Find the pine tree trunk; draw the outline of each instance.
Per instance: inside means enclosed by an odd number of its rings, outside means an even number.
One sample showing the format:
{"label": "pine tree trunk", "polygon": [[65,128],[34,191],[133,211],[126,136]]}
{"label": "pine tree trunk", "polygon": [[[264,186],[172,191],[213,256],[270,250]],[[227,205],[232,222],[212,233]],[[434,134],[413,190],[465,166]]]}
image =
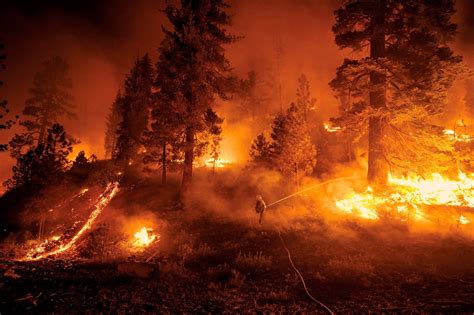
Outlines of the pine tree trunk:
{"label": "pine tree trunk", "polygon": [[166,161],[166,141],[163,141],[162,146],[162,184],[165,184],[166,182],[167,177],[166,166],[167,168]]}
{"label": "pine tree trunk", "polygon": [[[369,120],[369,137],[368,172],[367,176],[368,182],[376,188],[385,186],[387,182],[388,172],[388,167],[384,153],[384,127],[385,123],[383,119],[378,117],[371,117]],[[385,86],[386,78],[383,74],[373,71],[370,75],[370,80],[371,84],[377,87],[369,93],[370,105],[374,110],[379,110],[386,107],[386,91]],[[370,57],[374,59],[385,57],[385,34],[382,32],[376,32],[373,36],[370,42]],[[381,29],[384,22],[384,6],[385,1],[381,1],[380,15],[375,18],[373,24]]]}
{"label": "pine tree trunk", "polygon": [[185,140],[185,150],[184,165],[182,181],[181,193],[182,195],[186,193],[191,189],[192,181],[193,166],[194,156],[194,129],[188,126],[186,129]]}

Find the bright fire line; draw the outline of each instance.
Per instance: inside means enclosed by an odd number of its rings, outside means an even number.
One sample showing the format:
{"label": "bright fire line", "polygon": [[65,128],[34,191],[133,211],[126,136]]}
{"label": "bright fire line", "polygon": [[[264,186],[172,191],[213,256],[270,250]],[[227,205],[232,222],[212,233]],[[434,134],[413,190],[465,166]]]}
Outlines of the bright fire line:
{"label": "bright fire line", "polygon": [[[45,245],[44,243],[38,247],[28,253],[26,257],[22,260],[38,260],[42,259],[65,252],[72,248],[84,233],[91,228],[93,224],[99,215],[119,191],[119,183],[117,182],[108,184],[104,192],[99,197],[94,207],[95,208],[90,215],[87,221],[71,240],[64,244],[62,244],[55,250],[46,253],[42,253],[44,249]],[[54,237],[50,240],[55,240],[53,239],[58,237]],[[48,242],[49,240],[45,241]]]}

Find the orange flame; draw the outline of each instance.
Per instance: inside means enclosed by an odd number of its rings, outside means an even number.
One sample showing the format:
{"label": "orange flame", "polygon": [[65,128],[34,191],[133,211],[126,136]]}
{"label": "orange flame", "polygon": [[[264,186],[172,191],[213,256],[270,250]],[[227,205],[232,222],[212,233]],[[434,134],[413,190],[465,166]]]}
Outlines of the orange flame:
{"label": "orange flame", "polygon": [[[335,202],[337,208],[345,213],[352,214],[365,219],[375,220],[379,218],[379,211],[381,208],[395,209],[400,216],[405,216],[409,215],[416,220],[422,220],[428,218],[421,209],[422,206],[438,205],[467,207],[474,208],[474,180],[473,173],[469,176],[464,173],[460,172],[457,179],[448,179],[437,173],[432,174],[430,178],[425,179],[418,176],[404,177],[396,177],[390,174],[388,180],[394,192],[388,193],[383,193],[375,194],[370,187],[363,193],[352,193],[346,197]],[[461,215],[458,220],[460,224],[469,224],[470,220],[466,217]]]}
{"label": "orange flame", "polygon": [[134,233],[134,238],[135,238],[132,245],[135,247],[141,248],[146,247],[153,243],[155,240],[158,241],[160,237],[158,235],[154,234],[152,228],[142,227],[141,229]]}
{"label": "orange flame", "polygon": [[89,230],[99,215],[119,191],[119,183],[117,182],[108,184],[103,194],[100,195],[95,205],[93,210],[88,219],[81,229],[76,233],[76,235],[66,243],[60,244],[58,248],[54,250],[50,251],[46,251],[46,249],[51,242],[56,242],[61,238],[57,236],[54,236],[49,239],[45,241],[37,247],[28,252],[26,256],[23,260],[39,260],[65,252],[71,249],[85,232]]}

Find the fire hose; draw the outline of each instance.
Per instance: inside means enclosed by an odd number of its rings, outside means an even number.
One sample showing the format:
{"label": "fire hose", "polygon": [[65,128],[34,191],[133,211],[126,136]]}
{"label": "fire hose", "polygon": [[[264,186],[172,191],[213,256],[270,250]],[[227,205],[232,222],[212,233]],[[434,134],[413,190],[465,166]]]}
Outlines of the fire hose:
{"label": "fire hose", "polygon": [[[287,253],[288,259],[292,267],[303,285],[305,292],[310,299],[319,305],[326,310],[329,314],[333,315],[335,314],[330,308],[320,301],[315,298],[309,291],[307,287],[306,283],[301,273],[297,268],[294,263],[292,259],[291,254],[282,237],[279,228],[278,231],[278,235],[282,245]],[[256,196],[259,203],[260,201],[264,208],[264,210],[279,203],[283,201],[291,198],[300,194],[316,188],[330,183],[352,179],[356,179],[356,177],[347,177],[337,178],[313,185],[304,189],[289,195],[276,201],[269,204],[270,205],[265,205],[263,199],[260,195]],[[257,205],[258,208],[258,202]]]}
{"label": "fire hose", "polygon": [[303,285],[305,291],[309,298],[322,307],[330,314],[333,315],[335,314],[330,308],[323,303],[312,296],[307,287],[304,279],[302,275],[299,270],[295,266],[291,257],[291,254],[289,250],[286,246],[284,241],[281,235],[280,230],[278,230],[278,234],[281,242],[287,253],[288,257],[289,260],[292,267],[299,277]]}

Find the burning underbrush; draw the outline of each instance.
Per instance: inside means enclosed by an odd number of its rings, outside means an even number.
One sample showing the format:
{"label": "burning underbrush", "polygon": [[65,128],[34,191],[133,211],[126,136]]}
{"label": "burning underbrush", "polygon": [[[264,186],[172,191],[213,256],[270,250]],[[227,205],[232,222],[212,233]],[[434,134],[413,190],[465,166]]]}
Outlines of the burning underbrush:
{"label": "burning underbrush", "polygon": [[[263,228],[271,230],[273,225],[279,229],[308,229],[304,221],[316,219],[336,227],[342,222],[351,221],[366,225],[377,223],[397,222],[416,232],[423,231],[442,233],[454,231],[472,236],[469,226],[474,219],[474,180],[472,175],[462,173],[456,178],[449,178],[436,174],[426,178],[390,176],[388,189],[374,192],[354,169],[346,169],[324,181],[307,180],[296,189],[277,172],[261,169],[250,170],[233,168],[222,170],[217,173],[197,172],[197,184],[193,195],[185,201],[186,213],[180,220],[190,222],[206,215],[230,219],[256,228],[258,219],[254,209],[256,194],[263,194],[268,207],[264,214]],[[143,178],[139,184],[121,186],[112,180],[105,185],[93,185],[76,188],[59,201],[50,201],[54,206],[44,207],[49,203],[47,198],[41,199],[43,209],[33,217],[27,210],[25,215],[36,224],[32,226],[38,230],[37,235],[25,235],[8,246],[6,256],[25,261],[33,261],[49,258],[59,258],[63,259],[82,258],[104,260],[125,259],[132,256],[141,256],[145,259],[156,252],[159,247],[167,246],[159,243],[167,222],[157,219],[157,214],[170,209],[179,209],[183,206],[177,202],[176,186],[172,183],[160,188],[153,178]],[[157,188],[161,194],[157,198]]]}
{"label": "burning underbrush", "polygon": [[[104,260],[124,259],[133,255],[146,254],[147,250],[153,249],[160,239],[160,235],[157,231],[157,222],[153,216],[144,212],[138,216],[126,214],[121,210],[110,205],[121,189],[119,182],[110,182],[104,187],[100,185],[81,189],[68,198],[46,211],[36,212],[37,222],[34,226],[38,231],[36,237],[24,232],[13,234],[3,243],[4,256],[21,261],[36,261],[50,258],[59,259],[83,259]],[[31,217],[31,210],[25,210]],[[22,243],[22,238],[27,240]]]}
{"label": "burning underbrush", "polygon": [[[448,221],[448,211],[470,218],[468,205],[423,204],[434,199],[427,195],[422,200],[418,193],[425,186],[405,187],[403,181],[394,186],[422,211],[431,223],[408,216],[404,218],[385,214],[384,209],[397,208],[402,202],[368,204],[378,217],[373,219],[361,216],[356,208],[344,212],[337,203],[353,196],[354,191],[365,191],[365,181],[343,172],[326,180],[303,182],[299,190],[313,188],[288,199],[283,199],[295,190],[276,172],[261,170],[250,173],[245,170],[221,170],[213,175],[198,172],[196,193],[184,206],[177,204],[173,177],[166,187],[153,178],[144,179],[133,185],[102,185],[78,188],[63,199],[75,198],[71,204],[65,203],[64,210],[74,204],[75,212],[81,209],[79,218],[69,218],[70,212],[46,217],[41,240],[30,238],[11,258],[0,266],[5,278],[19,276],[4,287],[3,291],[12,301],[30,295],[41,309],[59,313],[72,305],[83,312],[96,308],[98,304],[112,312],[120,305],[125,311],[158,309],[173,312],[243,312],[250,309],[265,312],[290,312],[317,313],[321,309],[309,300],[302,288],[300,279],[293,271],[279,237],[283,239],[297,268],[301,271],[312,294],[339,313],[392,309],[398,307],[414,311],[424,309],[439,310],[440,298],[446,299],[450,309],[463,310],[474,302],[469,294],[472,290],[474,246],[468,231],[470,225]],[[256,193],[262,194],[268,205],[283,200],[267,208],[260,226],[254,207]],[[32,303],[23,301],[7,304],[10,309],[23,310]],[[394,192],[382,192],[380,196],[390,197]],[[58,289],[56,283],[67,283]],[[38,280],[42,286],[32,287]],[[50,239],[50,247],[43,246]],[[96,217],[93,212],[102,209]],[[469,197],[466,186],[465,198]]]}

